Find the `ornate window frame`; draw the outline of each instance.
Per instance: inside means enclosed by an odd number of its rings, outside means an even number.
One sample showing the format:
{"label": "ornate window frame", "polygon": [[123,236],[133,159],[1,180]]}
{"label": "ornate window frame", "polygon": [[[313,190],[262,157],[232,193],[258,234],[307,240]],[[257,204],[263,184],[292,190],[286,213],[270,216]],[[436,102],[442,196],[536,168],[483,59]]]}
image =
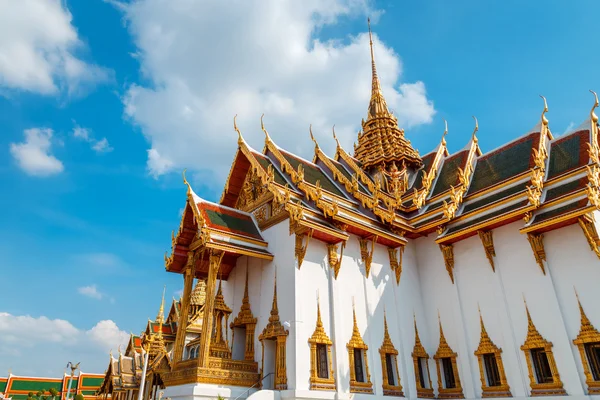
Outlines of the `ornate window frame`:
{"label": "ornate window frame", "polygon": [[[416,320],[416,316],[414,316],[415,339],[415,343],[412,354],[414,365],[414,371],[416,384],[417,396],[419,398],[435,398],[431,380],[431,376],[429,366],[429,361],[430,357],[424,348],[420,340]],[[429,388],[425,388],[421,386],[419,372],[419,363],[421,358],[426,359],[426,363],[427,379],[429,383]],[[422,378],[425,380],[425,377]]]}
{"label": "ornate window frame", "polygon": [[[531,316],[526,303],[525,306],[528,322],[528,330],[525,342],[521,347],[526,359],[528,369],[531,391],[531,396],[566,395],[566,393],[558,371],[556,365],[552,349],[553,344],[542,337],[533,323]],[[553,382],[545,383],[537,383],[535,373],[531,352],[536,349],[542,349],[546,354],[552,375]]]}
{"label": "ornate window frame", "polygon": [[[368,347],[362,338],[358,329],[355,310],[353,304],[353,332],[350,340],[347,345],[348,355],[349,355],[350,377],[350,393],[360,393],[373,394],[373,386],[370,377],[368,365],[368,359],[367,355]],[[362,351],[365,382],[359,382],[356,380],[355,371],[354,354],[355,350]]]}
{"label": "ornate window frame", "polygon": [[[444,335],[440,317],[438,315],[440,334],[440,342],[437,351],[433,357],[436,362],[436,369],[438,381],[438,398],[443,399],[463,399],[464,397],[457,364],[457,354],[449,346]],[[442,359],[446,358],[450,358],[453,372],[453,376],[456,388],[444,388],[442,376]]]}
{"label": "ornate window frame", "polygon": [[[477,357],[480,373],[481,385],[483,398],[490,397],[512,397],[506,377],[501,355],[502,349],[498,348],[492,341],[487,332],[482,317],[480,309],[479,311],[481,330],[479,346],[473,354]],[[489,386],[487,378],[487,374],[484,363],[484,355],[493,355],[495,359],[500,379],[500,386]]]}
{"label": "ornate window frame", "polygon": [[248,266],[246,270],[244,295],[239,313],[238,314],[230,325],[230,329],[232,330],[232,349],[234,344],[235,328],[245,328],[245,344],[244,359],[247,361],[254,361],[255,350],[254,345],[255,331],[257,322],[257,318],[255,318],[251,310],[248,288],[249,281],[248,274]]}
{"label": "ornate window frame", "polygon": [[586,379],[586,383],[588,387],[588,394],[593,395],[600,394],[600,381],[594,379],[590,366],[590,361],[586,354],[585,345],[592,343],[600,343],[600,332],[594,328],[584,311],[579,298],[576,292],[576,295],[581,317],[580,330],[578,336],[572,341],[578,348]]}
{"label": "ornate window frame", "polygon": [[[315,331],[308,341],[310,345],[310,360],[311,364],[310,373],[310,390],[336,390],[333,366],[333,360],[331,351],[332,347],[332,342],[327,335],[323,326],[321,315],[319,299],[317,299],[317,319]],[[328,378],[322,378],[318,376],[318,371],[317,367],[318,363],[317,345],[322,345],[326,346],[327,352]]]}
{"label": "ornate window frame", "polygon": [[[392,343],[389,333],[385,311],[384,312],[384,339],[379,351],[381,359],[383,382],[383,392],[384,396],[395,396],[404,397],[404,395],[399,372],[398,367],[397,357],[399,353]],[[391,357],[396,377],[396,385],[389,385],[388,372],[386,358],[387,354]]]}

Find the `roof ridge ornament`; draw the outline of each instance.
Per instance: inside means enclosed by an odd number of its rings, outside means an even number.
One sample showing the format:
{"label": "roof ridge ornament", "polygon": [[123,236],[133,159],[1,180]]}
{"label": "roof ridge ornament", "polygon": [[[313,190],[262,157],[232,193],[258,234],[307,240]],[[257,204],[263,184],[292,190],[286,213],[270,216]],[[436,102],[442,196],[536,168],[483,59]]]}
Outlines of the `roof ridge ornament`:
{"label": "roof ridge ornament", "polygon": [[477,118],[474,116],[472,116],[475,122],[475,126],[474,130],[472,134],[472,141],[473,139],[476,143],[478,141],[476,135],[479,129],[478,122]]}
{"label": "roof ridge ornament", "polygon": [[260,118],[261,125],[261,129],[264,133],[266,137],[265,139],[267,143],[272,141],[268,132],[264,126],[263,117],[264,117],[264,113],[263,113]]}
{"label": "roof ridge ornament", "polygon": [[542,95],[538,95],[543,99],[544,103],[544,108],[541,115],[541,121],[544,126],[547,126],[549,121],[548,120],[545,115],[548,111],[548,107],[546,98]]}
{"label": "roof ridge ornament", "polygon": [[236,123],[237,114],[236,114],[233,119],[233,123],[234,129],[237,133],[238,135],[238,144],[241,145],[244,141],[244,140],[240,131]]}
{"label": "roof ridge ornament", "polygon": [[595,110],[599,105],[598,95],[594,91],[590,89],[589,91],[594,95],[595,99],[594,105],[593,106],[590,112],[590,115],[592,122],[598,122],[598,117],[595,113]]}
{"label": "roof ridge ornament", "polygon": [[316,139],[315,138],[312,131],[312,124],[310,124],[309,127],[309,132],[311,140],[315,143],[315,147],[318,148],[319,148],[319,146]]}

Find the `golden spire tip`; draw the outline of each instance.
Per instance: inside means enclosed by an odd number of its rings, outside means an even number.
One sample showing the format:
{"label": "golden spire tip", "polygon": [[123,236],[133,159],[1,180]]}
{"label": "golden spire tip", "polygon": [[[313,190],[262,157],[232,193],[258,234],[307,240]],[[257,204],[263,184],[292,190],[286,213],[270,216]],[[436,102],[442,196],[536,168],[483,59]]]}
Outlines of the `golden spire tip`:
{"label": "golden spire tip", "polygon": [[316,147],[318,147],[318,144],[313,134],[312,129],[312,124],[310,124],[309,127],[309,131],[311,139],[315,144]]}
{"label": "golden spire tip", "polygon": [[590,89],[589,91],[594,95],[595,99],[594,105],[593,106],[590,112],[590,115],[593,122],[595,123],[598,121],[598,117],[595,113],[595,110],[599,105],[598,95],[593,91]]}
{"label": "golden spire tip", "polygon": [[478,123],[478,121],[476,117],[474,116],[471,117],[475,120],[475,126],[472,136],[475,137],[475,135],[479,128]]}
{"label": "golden spire tip", "polygon": [[447,135],[448,131],[448,127],[447,120],[443,119],[445,124],[445,129],[442,137],[444,138]]}
{"label": "golden spire tip", "polygon": [[190,186],[186,178],[186,174],[187,168],[185,168],[182,173],[183,179],[184,186],[185,185],[189,187]]}
{"label": "golden spire tip", "polygon": [[236,122],[237,114],[236,114],[233,119],[234,130],[237,132],[238,136],[238,141],[242,141],[243,140],[242,135],[238,127]]}

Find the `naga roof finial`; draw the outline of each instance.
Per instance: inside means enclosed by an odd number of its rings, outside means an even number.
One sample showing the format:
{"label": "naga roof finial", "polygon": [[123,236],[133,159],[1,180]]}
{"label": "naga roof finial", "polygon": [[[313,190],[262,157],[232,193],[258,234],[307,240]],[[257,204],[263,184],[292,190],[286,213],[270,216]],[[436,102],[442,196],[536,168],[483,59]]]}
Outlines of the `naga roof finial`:
{"label": "naga roof finial", "polygon": [[263,132],[264,132],[266,137],[266,141],[271,141],[270,135],[269,134],[264,126],[263,120],[264,114],[264,112],[261,116],[260,120],[261,122],[261,128]]}
{"label": "naga roof finial", "polygon": [[335,130],[335,123],[332,127],[332,129],[333,137],[336,142],[338,147],[341,147],[340,143],[337,137]]}
{"label": "naga roof finial", "polygon": [[309,131],[311,139],[315,144],[315,145],[318,149],[319,146],[313,134],[312,129],[312,124],[310,124],[309,127]]}
{"label": "naga roof finial", "polygon": [[548,107],[546,99],[543,95],[538,95],[543,99],[544,103],[544,107],[543,111],[541,115],[541,120],[543,125],[548,125],[548,120],[545,115],[546,112],[548,112]]}
{"label": "naga roof finial", "polygon": [[595,113],[595,109],[599,106],[599,101],[596,92],[589,90],[594,96],[595,97],[595,101],[593,106],[590,112],[591,120],[595,123],[599,122],[598,121],[598,117]]}
{"label": "naga roof finial", "polygon": [[477,133],[479,129],[478,122],[477,118],[474,116],[472,116],[475,122],[475,127],[473,132],[472,135],[473,138],[476,138],[476,133]]}
{"label": "naga roof finial", "polygon": [[233,119],[234,130],[237,132],[238,136],[238,143],[241,143],[243,140],[242,135],[238,127],[237,126],[236,122],[237,114],[236,114]]}

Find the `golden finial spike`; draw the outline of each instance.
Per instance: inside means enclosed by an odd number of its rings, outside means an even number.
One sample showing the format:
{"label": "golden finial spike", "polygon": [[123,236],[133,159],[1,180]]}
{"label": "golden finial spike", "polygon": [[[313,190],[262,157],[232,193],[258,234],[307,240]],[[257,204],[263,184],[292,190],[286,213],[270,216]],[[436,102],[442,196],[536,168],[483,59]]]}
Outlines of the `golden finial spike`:
{"label": "golden finial spike", "polygon": [[162,324],[164,321],[164,305],[165,301],[166,285],[164,285],[161,303],[158,314],[157,315],[156,322]]}
{"label": "golden finial spike", "polygon": [[448,125],[446,120],[444,118],[445,128],[443,135],[443,138],[447,135],[448,131]]}
{"label": "golden finial spike", "polygon": [[237,132],[238,136],[238,143],[241,143],[243,140],[242,135],[236,123],[237,114],[236,114],[233,119],[234,130]]}
{"label": "golden finial spike", "polygon": [[263,119],[264,117],[264,113],[263,113],[260,118],[261,124],[261,128],[262,130],[265,134],[267,140],[270,140],[270,138],[269,134],[264,125]]}
{"label": "golden finial spike", "polygon": [[312,124],[310,124],[309,127],[309,131],[311,139],[315,144],[315,145],[318,149],[319,146],[313,134],[312,129]]}
{"label": "golden finial spike", "polygon": [[598,117],[595,113],[595,109],[599,106],[599,101],[596,92],[589,90],[594,96],[595,97],[595,101],[593,106],[590,112],[591,120],[595,123],[599,122],[598,121]]}
{"label": "golden finial spike", "polygon": [[478,125],[478,121],[476,117],[474,116],[471,117],[475,120],[475,126],[474,130],[472,134],[472,137],[475,138],[479,128]]}
{"label": "golden finial spike", "polygon": [[543,99],[544,103],[544,108],[541,116],[541,120],[543,125],[548,125],[548,120],[544,114],[548,112],[548,108],[546,98],[542,95],[538,95]]}

